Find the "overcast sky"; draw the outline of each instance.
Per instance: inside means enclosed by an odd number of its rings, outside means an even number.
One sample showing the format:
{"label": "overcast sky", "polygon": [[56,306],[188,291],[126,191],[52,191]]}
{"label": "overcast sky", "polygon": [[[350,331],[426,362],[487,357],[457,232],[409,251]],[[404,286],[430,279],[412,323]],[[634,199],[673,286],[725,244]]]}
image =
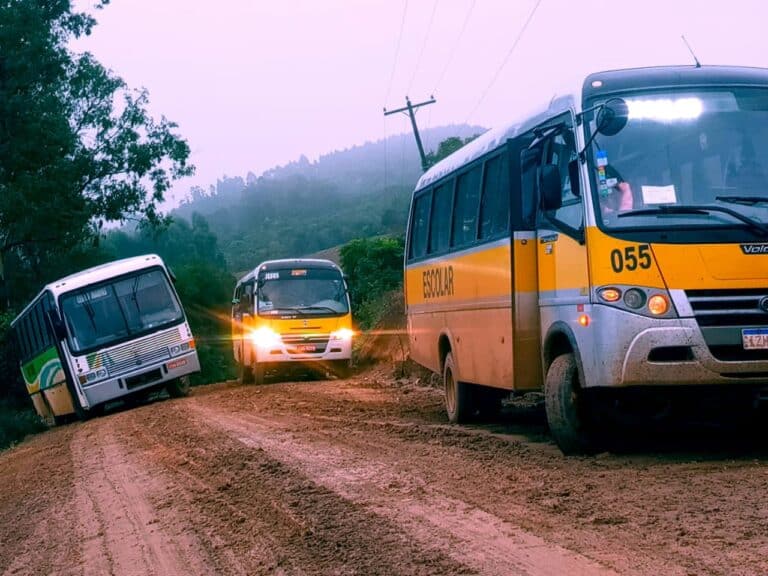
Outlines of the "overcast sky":
{"label": "overcast sky", "polygon": [[[469,122],[491,127],[547,104],[554,94],[577,89],[585,74],[598,70],[636,66],[693,63],[680,35],[684,33],[702,64],[735,64],[768,67],[767,3],[760,0],[731,0],[724,2],[689,0],[221,0],[212,3],[189,0],[112,0],[110,5],[95,14],[99,22],[92,35],[74,46],[79,51],[88,50],[131,85],[149,89],[152,112],[179,123],[179,132],[189,141],[198,174],[176,185],[174,195],[184,195],[193,184],[206,187],[222,175],[245,176],[249,170],[257,174],[306,154],[309,158],[411,130],[405,115],[383,116],[383,108],[403,107],[406,94],[416,103],[434,95],[438,103],[423,108],[417,116],[420,127]],[[89,10],[92,0],[78,0],[77,7]],[[515,42],[529,17],[528,25],[515,47]]]}

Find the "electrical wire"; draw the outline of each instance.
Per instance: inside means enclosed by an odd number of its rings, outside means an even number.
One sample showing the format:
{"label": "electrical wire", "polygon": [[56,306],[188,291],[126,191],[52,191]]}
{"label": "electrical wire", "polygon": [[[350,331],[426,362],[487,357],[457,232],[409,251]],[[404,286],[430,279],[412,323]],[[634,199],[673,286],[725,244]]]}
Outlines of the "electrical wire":
{"label": "electrical wire", "polygon": [[389,99],[397,65],[406,18],[408,6],[408,0],[405,0],[401,22],[392,69],[387,90],[384,101],[384,105],[386,108],[386,104]]}
{"label": "electrical wire", "polygon": [[411,88],[416,77],[425,51],[434,19],[438,4],[438,0],[434,0],[433,7],[427,28],[414,70],[408,86],[406,94],[410,94]]}
{"label": "electrical wire", "polygon": [[468,124],[470,119],[475,113],[482,103],[493,85],[494,85],[503,69],[506,65],[521,39],[536,12],[541,4],[542,0],[537,0],[537,1],[515,39],[510,49],[507,53],[503,61],[494,74],[490,82],[482,94],[479,100],[470,113],[464,123]]}
{"label": "electrical wire", "polygon": [[432,89],[432,94],[436,93],[446,74],[450,67],[457,52],[457,49],[464,34],[473,11],[476,4],[476,0],[473,0],[467,13],[456,41],[454,43],[450,54],[445,66],[440,74],[433,90]]}

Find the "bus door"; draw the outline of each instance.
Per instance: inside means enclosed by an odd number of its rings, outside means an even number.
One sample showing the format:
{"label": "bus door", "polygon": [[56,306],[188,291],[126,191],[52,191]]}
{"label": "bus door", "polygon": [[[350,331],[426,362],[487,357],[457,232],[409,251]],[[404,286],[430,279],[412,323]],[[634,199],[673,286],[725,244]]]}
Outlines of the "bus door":
{"label": "bus door", "polygon": [[537,250],[535,177],[541,153],[540,148],[528,148],[534,140],[533,134],[527,134],[509,143],[512,173],[512,195],[520,200],[512,205],[512,245],[513,343],[513,370],[515,390],[533,390],[541,388],[541,352]]}
{"label": "bus door", "polygon": [[[544,136],[538,146],[538,160],[535,165],[537,196],[539,200],[536,218],[539,303],[542,326],[546,327],[559,320],[569,323],[576,322],[579,314],[589,302],[589,283],[587,250],[584,238],[584,211],[578,172],[578,163],[576,145],[569,114],[559,118],[548,135]],[[540,191],[547,178],[559,180],[562,200],[560,207],[548,211],[542,207]]]}
{"label": "bus door", "polygon": [[235,360],[239,363],[243,362],[243,342],[251,319],[248,317],[253,314],[253,289],[254,283],[251,281],[238,286],[236,289],[232,312],[232,335],[233,349]]}

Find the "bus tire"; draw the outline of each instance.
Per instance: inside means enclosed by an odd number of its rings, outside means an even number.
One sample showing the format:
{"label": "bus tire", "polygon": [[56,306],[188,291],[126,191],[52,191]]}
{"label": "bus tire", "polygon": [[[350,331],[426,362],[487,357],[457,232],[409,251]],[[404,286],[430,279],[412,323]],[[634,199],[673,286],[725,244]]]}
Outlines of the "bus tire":
{"label": "bus tire", "polygon": [[350,377],[351,371],[351,365],[350,360],[335,360],[331,362],[330,370],[334,376],[340,379],[346,379]]}
{"label": "bus tire", "polygon": [[578,369],[574,353],[568,353],[556,357],[548,369],[545,382],[545,403],[546,415],[551,434],[564,455],[589,454],[596,452],[596,446],[592,432],[589,425],[584,398],[579,382]]}
{"label": "bus tire", "polygon": [[241,384],[249,384],[253,382],[253,371],[250,365],[243,363],[238,363],[238,382]]}
{"label": "bus tire", "polygon": [[260,362],[256,362],[253,367],[252,374],[252,382],[257,385],[264,385],[266,368],[265,364]]}
{"label": "bus tire", "polygon": [[171,398],[180,398],[189,396],[191,387],[189,376],[183,376],[174,380],[167,384],[166,389]]}
{"label": "bus tire", "polygon": [[467,383],[458,381],[455,377],[456,373],[452,353],[448,353],[445,359],[443,370],[443,382],[445,394],[445,402],[446,410],[449,422],[455,424],[464,423],[470,420],[474,410],[472,403],[472,386]]}

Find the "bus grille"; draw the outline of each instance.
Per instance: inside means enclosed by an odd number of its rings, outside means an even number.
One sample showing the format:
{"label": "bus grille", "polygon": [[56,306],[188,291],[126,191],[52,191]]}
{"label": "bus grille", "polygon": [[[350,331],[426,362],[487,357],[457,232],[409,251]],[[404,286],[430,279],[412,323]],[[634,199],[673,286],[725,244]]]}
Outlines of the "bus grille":
{"label": "bus grille", "polygon": [[764,289],[716,290],[691,290],[685,291],[697,322],[703,330],[707,341],[707,329],[732,328],[729,341],[707,342],[711,354],[720,361],[761,361],[768,360],[768,350],[746,350],[740,341],[742,328],[768,326],[768,312],[761,307],[761,300],[765,306],[768,295],[768,288]]}
{"label": "bus grille", "polygon": [[760,302],[768,296],[768,287],[759,289],[725,290],[693,290],[685,291],[698,324],[702,327],[715,326],[738,326],[742,327],[757,326],[768,326],[768,313],[760,307]]}
{"label": "bus grille", "polygon": [[177,329],[159,334],[153,335],[142,340],[131,342],[113,349],[100,352],[87,359],[91,369],[102,367],[106,367],[110,375],[115,375],[138,366],[142,366],[165,359],[170,358],[169,347],[182,341]]}
{"label": "bus grille", "polygon": [[[325,353],[330,336],[326,335],[309,335],[305,336],[293,335],[283,335],[282,340],[286,348],[288,353],[292,354],[303,353]],[[314,347],[314,350],[308,350],[307,347]]]}

